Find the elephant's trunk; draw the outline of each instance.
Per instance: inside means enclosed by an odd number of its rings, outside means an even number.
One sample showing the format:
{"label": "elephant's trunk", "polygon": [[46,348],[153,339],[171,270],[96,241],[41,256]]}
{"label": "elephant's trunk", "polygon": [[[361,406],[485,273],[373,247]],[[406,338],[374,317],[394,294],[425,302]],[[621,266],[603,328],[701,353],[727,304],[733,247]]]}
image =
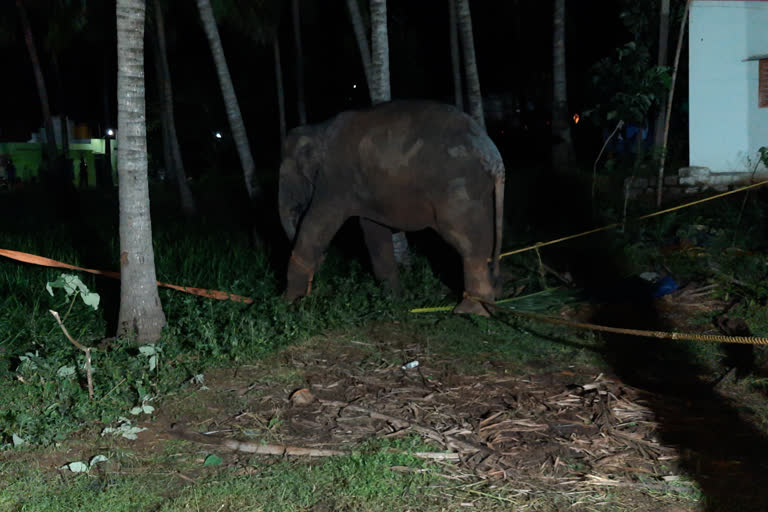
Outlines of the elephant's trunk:
{"label": "elephant's trunk", "polygon": [[281,223],[286,234],[292,242],[295,238],[299,223],[311,200],[313,187],[309,181],[298,169],[294,159],[286,158],[280,168],[279,189],[278,206]]}

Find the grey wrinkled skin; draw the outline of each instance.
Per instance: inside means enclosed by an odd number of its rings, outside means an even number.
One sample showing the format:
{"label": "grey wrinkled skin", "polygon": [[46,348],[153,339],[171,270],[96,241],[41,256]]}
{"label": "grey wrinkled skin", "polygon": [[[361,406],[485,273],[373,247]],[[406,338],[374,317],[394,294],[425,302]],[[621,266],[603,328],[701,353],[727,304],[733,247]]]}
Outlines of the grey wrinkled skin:
{"label": "grey wrinkled skin", "polygon": [[[279,182],[279,213],[285,232],[295,244],[288,268],[286,297],[291,300],[309,293],[313,276],[331,239],[347,218],[358,215],[376,276],[394,290],[399,290],[399,280],[392,252],[391,228],[407,231],[434,228],[462,257],[465,294],[491,303],[494,298],[488,264],[489,257],[494,259],[493,275],[497,278],[503,214],[504,166],[497,148],[476,122],[450,105],[420,101],[396,101],[379,105],[368,110],[343,112],[325,123],[293,129],[285,140]],[[456,307],[455,312],[488,314],[477,301],[466,298]]]}

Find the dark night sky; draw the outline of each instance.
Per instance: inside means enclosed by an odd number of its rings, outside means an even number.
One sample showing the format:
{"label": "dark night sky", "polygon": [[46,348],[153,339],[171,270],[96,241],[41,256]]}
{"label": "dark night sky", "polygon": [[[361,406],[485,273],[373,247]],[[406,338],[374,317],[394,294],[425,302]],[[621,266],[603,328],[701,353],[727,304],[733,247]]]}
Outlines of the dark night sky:
{"label": "dark night sky", "polygon": [[[478,66],[483,94],[522,91],[544,97],[549,96],[551,61],[551,2],[522,0],[486,0],[471,2]],[[343,0],[302,0],[306,99],[309,121],[319,121],[343,109],[367,104],[362,68]],[[452,101],[452,88],[446,0],[388,0],[392,93],[395,98],[429,98]],[[226,118],[210,53],[193,2],[174,1],[166,15],[169,55],[182,147],[200,148],[213,130],[227,131]],[[116,124],[115,99],[115,36],[103,25],[101,34],[90,32],[79,37],[59,60],[65,80],[63,96],[57,89],[40,36],[38,42],[54,115],[62,109],[61,97],[66,96],[66,110],[73,121],[90,123],[93,130],[105,124],[102,94],[107,69],[112,125]],[[224,47],[256,159],[262,153],[276,154],[278,130],[273,65],[271,48],[258,45],[220,25]],[[569,9],[567,26],[568,42],[569,93],[574,111],[588,100],[588,67],[629,39],[612,0],[582,0]],[[3,97],[1,108],[0,140],[25,140],[42,121],[32,70],[19,27],[14,40],[4,53]],[[288,5],[285,1],[280,32],[289,127],[296,124],[293,72],[293,44]],[[148,121],[151,139],[156,100],[152,54],[147,44],[147,69]],[[515,9],[520,4],[520,33],[516,30]],[[36,29],[44,29],[45,21],[32,19]]]}

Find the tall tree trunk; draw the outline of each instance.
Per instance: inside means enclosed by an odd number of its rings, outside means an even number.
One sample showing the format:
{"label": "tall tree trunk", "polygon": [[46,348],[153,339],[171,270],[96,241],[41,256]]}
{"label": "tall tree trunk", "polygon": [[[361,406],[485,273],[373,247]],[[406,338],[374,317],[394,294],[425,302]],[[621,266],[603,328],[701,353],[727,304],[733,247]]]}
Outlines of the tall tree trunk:
{"label": "tall tree trunk", "polygon": [[[661,0],[660,8],[659,29],[659,40],[658,57],[657,66],[665,66],[667,62],[670,13],[670,0]],[[664,131],[665,118],[663,110],[660,107],[655,121],[654,134],[654,143],[657,148],[661,148],[664,141]],[[664,104],[663,97],[660,106]]]}
{"label": "tall tree trunk", "polygon": [[145,8],[144,0],[116,0],[118,56],[117,96],[118,100],[119,182],[121,297],[118,324],[118,334],[122,336],[135,336],[138,343],[152,343],[158,340],[166,321],[158,294],[153,249],[147,171],[147,163],[143,36],[144,32]]}
{"label": "tall tree trunk", "polygon": [[285,99],[282,68],[280,51],[279,38],[277,32],[276,32],[273,39],[274,63],[275,69],[276,91],[278,106],[280,134],[281,147],[287,132],[287,126],[285,108]]}
{"label": "tall tree trunk", "polygon": [[295,73],[296,78],[297,100],[297,112],[300,125],[305,125],[307,121],[304,90],[304,65],[301,35],[300,6],[299,0],[292,0],[292,14],[295,50],[295,64],[296,68]]}
{"label": "tall tree trunk", "polygon": [[163,131],[167,136],[167,140],[170,145],[168,149],[172,162],[174,179],[175,179],[180,199],[182,211],[186,217],[191,217],[197,214],[196,204],[187,180],[176,131],[171,76],[167,56],[167,51],[164,26],[164,19],[161,5],[159,0],[154,0],[154,9],[156,30],[158,78],[162,95],[160,99],[162,112],[161,121],[164,125]]}
{"label": "tall tree trunk", "polygon": [[572,144],[570,132],[570,122],[568,114],[566,68],[565,33],[565,0],[554,0],[553,31],[553,97],[552,120],[552,136],[556,141],[552,149],[552,165],[555,170],[560,170],[566,168],[571,160],[572,152]]}
{"label": "tall tree trunk", "polygon": [[[232,134],[237,148],[243,170],[246,188],[252,204],[259,206],[263,197],[263,193],[260,186],[255,178],[255,166],[244,124],[224,53],[212,8],[209,0],[196,0],[200,13],[201,19],[213,56]],[[255,244],[262,246],[263,242],[254,229],[253,234]]]}
{"label": "tall tree trunk", "polygon": [[[371,85],[369,89],[372,104],[386,102],[391,100],[391,94],[389,64],[389,55],[387,17],[387,0],[370,0],[371,24]],[[394,255],[397,262],[407,266],[411,263],[410,253],[405,232],[397,231],[392,236]]]}
{"label": "tall tree trunk", "polygon": [[69,157],[69,149],[68,117],[66,114],[68,110],[66,106],[66,97],[63,85],[63,82],[58,61],[58,58],[54,52],[51,58],[51,62],[55,77],[57,91],[59,98],[59,106],[58,110],[59,114],[59,120],[61,133],[62,155],[66,161]]}
{"label": "tall tree trunk", "polygon": [[371,53],[369,48],[368,39],[359,8],[358,0],[346,0],[348,10],[355,35],[358,48],[362,61],[367,86],[370,94],[373,86],[371,72]]}
{"label": "tall tree trunk", "polygon": [[168,126],[170,124],[167,119],[167,110],[163,107],[164,95],[164,83],[162,77],[163,73],[161,63],[160,49],[156,36],[149,38],[153,48],[155,69],[157,78],[156,81],[158,102],[161,104],[160,111],[161,124],[160,128],[162,149],[163,153],[164,172],[160,178],[168,185],[176,182],[173,157],[171,153],[171,144]]}
{"label": "tall tree trunk", "polygon": [[104,49],[103,58],[104,63],[103,70],[103,91],[102,95],[104,114],[104,122],[103,133],[99,134],[100,138],[104,137],[105,147],[105,159],[104,166],[102,170],[103,175],[97,181],[101,186],[110,190],[113,188],[112,171],[111,145],[110,138],[107,134],[107,130],[113,128],[113,123],[111,113],[109,91],[113,90],[111,86],[111,78],[109,72],[110,56],[114,54]]}
{"label": "tall tree trunk", "polygon": [[485,129],[485,125],[481,90],[475,55],[472,23],[469,0],[456,0],[457,14],[462,46],[465,66],[465,75],[467,83],[469,108],[470,115]]}
{"label": "tall tree trunk", "polygon": [[463,90],[461,70],[461,57],[459,48],[458,37],[459,38],[455,0],[448,0],[449,8],[449,26],[450,46],[453,77],[455,101],[456,108],[464,111]]}
{"label": "tall tree trunk", "polygon": [[387,5],[386,0],[370,0],[371,20],[371,51],[372,77],[373,87],[371,91],[371,98],[373,105],[391,100],[390,76],[389,71],[389,54],[387,20]]}
{"label": "tall tree trunk", "polygon": [[670,124],[676,79],[684,36],[686,31],[689,13],[691,8],[692,0],[686,0],[685,8],[680,27],[672,71],[671,82],[667,99],[664,129],[661,150],[661,156],[657,184],[657,208],[661,206],[663,194],[663,187],[667,148],[667,143]]}
{"label": "tall tree trunk", "polygon": [[45,82],[35,45],[31,27],[24,4],[24,0],[16,0],[16,4],[24,35],[26,45],[32,65],[39,97],[46,135],[46,150],[48,162],[48,172],[56,172],[54,167],[57,156],[57,149],[53,124],[51,116],[49,99]]}
{"label": "tall tree trunk", "polygon": [[526,77],[528,68],[526,57],[527,53],[523,45],[522,27],[523,11],[521,0],[513,0],[513,8],[514,16],[511,24],[513,35],[511,40],[512,44],[513,65],[519,76],[522,78],[517,85],[516,102],[516,107],[521,125],[523,124],[524,111],[527,109],[527,97],[530,79]]}

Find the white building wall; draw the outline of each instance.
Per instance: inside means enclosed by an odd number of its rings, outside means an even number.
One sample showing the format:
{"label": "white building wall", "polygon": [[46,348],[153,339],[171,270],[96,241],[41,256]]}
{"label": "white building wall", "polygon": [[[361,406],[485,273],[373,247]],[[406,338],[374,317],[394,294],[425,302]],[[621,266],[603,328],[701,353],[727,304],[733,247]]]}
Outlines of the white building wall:
{"label": "white building wall", "polygon": [[760,146],[768,146],[768,108],[758,108],[758,61],[744,61],[751,56],[768,53],[768,1],[732,1],[694,0],[691,7],[689,31],[690,56],[689,60],[690,166],[708,167],[713,172],[729,172],[752,171]]}

